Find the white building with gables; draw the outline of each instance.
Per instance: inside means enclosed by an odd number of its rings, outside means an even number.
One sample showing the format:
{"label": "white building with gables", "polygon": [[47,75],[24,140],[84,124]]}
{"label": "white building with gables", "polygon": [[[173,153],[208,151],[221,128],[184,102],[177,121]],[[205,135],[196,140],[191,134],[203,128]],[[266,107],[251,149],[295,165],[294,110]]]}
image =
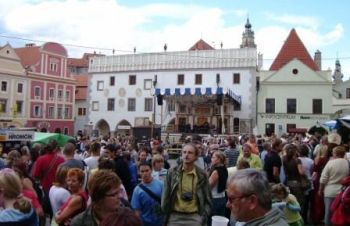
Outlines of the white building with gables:
{"label": "white building with gables", "polygon": [[332,103],[332,86],[331,71],[323,71],[321,68],[321,52],[317,51],[313,60],[294,29],[292,29],[289,35],[276,58],[272,64],[269,71],[262,71],[259,73],[258,106],[257,118],[258,124],[258,133],[263,134],[269,134],[274,133],[278,135],[285,133],[300,133],[307,132],[310,127],[317,125],[321,125],[322,122],[329,120],[333,112]]}

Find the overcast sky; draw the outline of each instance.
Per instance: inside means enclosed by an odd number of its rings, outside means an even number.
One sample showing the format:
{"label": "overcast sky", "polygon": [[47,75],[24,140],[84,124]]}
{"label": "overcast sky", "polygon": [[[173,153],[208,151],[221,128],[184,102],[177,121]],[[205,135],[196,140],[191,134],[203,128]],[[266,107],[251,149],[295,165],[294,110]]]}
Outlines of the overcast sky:
{"label": "overcast sky", "polygon": [[178,51],[187,50],[197,41],[201,38],[217,49],[222,41],[224,48],[239,48],[245,23],[248,16],[252,25],[258,50],[264,57],[264,69],[268,69],[277,54],[292,28],[296,30],[312,57],[316,50],[321,50],[323,59],[323,70],[330,68],[334,71],[334,63],[338,56],[346,79],[350,76],[350,17],[348,11],[350,7],[350,1],[344,0],[334,1],[316,0],[312,1],[296,0],[191,0],[154,1],[138,0],[56,0],[0,0],[0,46],[8,42],[14,47],[20,47],[34,39],[39,46],[42,41],[51,41],[61,43],[67,48],[69,57],[81,57],[84,52],[100,52],[111,56],[114,48],[116,54],[123,54],[132,52],[134,47],[140,52],[154,52],[163,51],[163,47],[166,42],[169,51]]}

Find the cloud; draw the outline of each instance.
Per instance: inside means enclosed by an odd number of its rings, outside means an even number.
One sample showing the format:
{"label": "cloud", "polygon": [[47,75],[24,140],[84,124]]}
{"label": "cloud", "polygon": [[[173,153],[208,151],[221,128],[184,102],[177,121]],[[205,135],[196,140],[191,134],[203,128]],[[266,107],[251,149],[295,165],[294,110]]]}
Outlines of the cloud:
{"label": "cloud", "polygon": [[[243,9],[225,9],[192,4],[160,3],[155,3],[131,7],[127,7],[114,0],[61,0],[41,1],[13,0],[9,1],[0,0],[0,25],[6,25],[0,30],[8,35],[46,41],[53,41],[65,44],[72,44],[82,46],[99,47],[108,49],[74,47],[66,45],[70,57],[81,57],[84,52],[91,52],[95,51],[110,55],[112,54],[112,48],[116,50],[115,54],[132,53],[134,46],[140,52],[156,52],[163,51],[164,42],[168,44],[168,51],[176,51],[187,50],[197,41],[201,38],[214,47],[219,49],[221,41],[224,48],[239,48],[241,41],[245,20],[233,24],[224,22],[228,15],[234,15],[238,17],[246,17],[248,11]],[[337,24],[328,31],[320,31],[320,20],[314,17],[290,15],[286,14],[280,16],[276,14],[264,13],[265,17],[272,21],[273,25],[265,21],[261,27],[255,27],[252,21],[258,51],[264,54],[264,69],[268,69],[273,60],[277,55],[292,27],[296,28],[297,32],[312,56],[315,50],[320,49],[324,54],[323,49],[329,48],[338,43],[343,38],[345,31],[343,24]],[[11,44],[17,40],[8,40]],[[347,66],[347,61],[341,63]],[[343,66],[344,71],[349,67]]]}
{"label": "cloud", "polygon": [[309,16],[291,15],[287,14],[283,15],[277,15],[270,13],[265,13],[268,19],[279,22],[285,24],[295,26],[303,26],[314,29],[315,31],[320,25],[320,21],[318,18]]}
{"label": "cloud", "polygon": [[244,17],[248,16],[248,10],[242,9],[236,9],[238,10],[233,10],[233,14],[238,17]]}

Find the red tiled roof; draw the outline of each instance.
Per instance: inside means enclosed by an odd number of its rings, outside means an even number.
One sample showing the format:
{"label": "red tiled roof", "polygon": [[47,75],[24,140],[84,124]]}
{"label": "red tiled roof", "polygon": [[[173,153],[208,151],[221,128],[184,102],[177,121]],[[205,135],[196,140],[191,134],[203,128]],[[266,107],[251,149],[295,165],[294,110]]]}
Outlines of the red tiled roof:
{"label": "red tiled roof", "polygon": [[15,51],[21,60],[21,62],[24,67],[26,66],[30,66],[34,65],[40,61],[40,47],[38,46],[31,46],[33,47],[16,48]]}
{"label": "red tiled roof", "polygon": [[215,49],[203,40],[201,39],[195,43],[189,50],[189,51],[198,50],[213,50]]}
{"label": "red tiled roof", "polygon": [[77,58],[68,58],[67,63],[68,66],[83,67],[88,67],[88,61],[82,58],[81,59]]}
{"label": "red tiled roof", "polygon": [[84,53],[83,57],[81,58],[68,58],[68,63],[67,61],[68,66],[83,67],[88,67],[89,62],[89,58],[95,56],[104,56],[103,54],[89,53]]}
{"label": "red tiled roof", "polygon": [[271,71],[275,71],[280,69],[281,68],[286,64],[292,60],[296,58],[302,62],[310,68],[315,71],[319,70],[318,66],[315,63],[309,54],[302,41],[301,41],[294,28],[293,28],[290,33],[287,39],[283,45],[280,51],[272,64],[270,68]]}

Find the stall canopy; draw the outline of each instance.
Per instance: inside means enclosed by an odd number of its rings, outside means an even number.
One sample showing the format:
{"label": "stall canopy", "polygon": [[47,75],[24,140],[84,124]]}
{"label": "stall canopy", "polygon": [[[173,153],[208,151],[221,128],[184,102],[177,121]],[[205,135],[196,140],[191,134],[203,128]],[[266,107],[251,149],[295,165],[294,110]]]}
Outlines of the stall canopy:
{"label": "stall canopy", "polygon": [[339,118],[336,120],[337,122],[336,128],[339,127],[338,123],[348,128],[350,128],[350,115],[346,115],[348,116],[345,116],[341,118]]}
{"label": "stall canopy", "polygon": [[230,89],[224,89],[221,87],[213,88],[209,87],[201,88],[198,87],[194,88],[166,88],[162,89],[160,88],[156,88],[155,93],[158,97],[158,95],[169,96],[181,96],[185,95],[204,96],[221,95],[223,94],[233,100],[233,102],[240,105],[241,103],[241,97],[236,94]]}

